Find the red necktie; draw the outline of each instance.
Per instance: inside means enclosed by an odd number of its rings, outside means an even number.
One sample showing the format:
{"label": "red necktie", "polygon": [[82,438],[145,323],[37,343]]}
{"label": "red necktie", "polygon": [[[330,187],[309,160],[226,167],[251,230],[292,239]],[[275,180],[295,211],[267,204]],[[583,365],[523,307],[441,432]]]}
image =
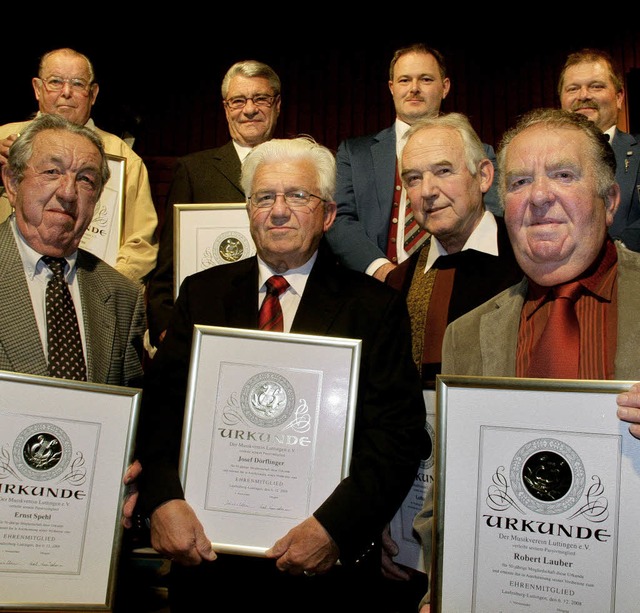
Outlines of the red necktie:
{"label": "red necktie", "polygon": [[580,348],[580,335],[579,326],[575,311],[575,302],[579,297],[581,286],[577,281],[552,288],[555,298],[552,304],[548,321],[536,346],[533,350],[529,370],[529,377],[568,379],[574,379],[578,377],[578,368]]}
{"label": "red necktie", "polygon": [[264,330],[283,331],[283,314],[280,304],[279,297],[290,285],[282,275],[274,275],[266,281],[267,291],[259,312],[259,329]]}

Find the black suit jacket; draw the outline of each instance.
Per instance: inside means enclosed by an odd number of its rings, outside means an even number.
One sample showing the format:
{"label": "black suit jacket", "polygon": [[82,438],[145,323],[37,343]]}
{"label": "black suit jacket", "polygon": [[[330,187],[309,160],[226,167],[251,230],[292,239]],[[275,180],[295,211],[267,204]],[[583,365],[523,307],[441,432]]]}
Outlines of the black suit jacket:
{"label": "black suit jacket", "polygon": [[[320,256],[311,271],[290,332],[362,339],[361,356],[352,460],[349,474],[314,514],[339,545],[342,564],[361,558],[378,545],[384,525],[391,519],[411,486],[420,459],[426,451],[425,412],[419,377],[411,356],[410,331],[406,305],[398,292],[363,274],[338,266],[332,256]],[[258,267],[256,256],[233,263],[216,266],[187,277],[182,284],[167,334],[145,375],[138,450],[144,468],[141,481],[141,503],[147,513],[167,500],[184,497],[177,471],[188,371],[194,324],[256,329],[258,318]]]}
{"label": "black suit jacket", "polygon": [[243,202],[245,198],[240,183],[241,164],[232,141],[221,147],[192,153],[177,160],[172,181],[167,198],[166,210],[159,245],[157,264],[148,282],[147,291],[148,306],[147,313],[151,343],[157,347],[159,334],[167,328],[174,302],[174,264],[173,259],[174,233],[173,204]]}

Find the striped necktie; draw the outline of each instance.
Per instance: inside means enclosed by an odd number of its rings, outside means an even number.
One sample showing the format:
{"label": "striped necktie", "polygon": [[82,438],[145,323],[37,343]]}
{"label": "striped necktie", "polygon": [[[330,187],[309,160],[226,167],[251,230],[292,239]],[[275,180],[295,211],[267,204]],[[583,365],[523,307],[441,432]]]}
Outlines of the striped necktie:
{"label": "striped necktie", "polygon": [[414,216],[408,200],[407,199],[406,206],[404,229],[404,249],[409,257],[418,250],[424,244],[428,237],[428,233],[420,227]]}
{"label": "striped necktie", "polygon": [[290,285],[282,275],[275,275],[266,280],[267,291],[259,312],[259,329],[264,330],[283,331],[283,313],[280,304],[279,297]]}

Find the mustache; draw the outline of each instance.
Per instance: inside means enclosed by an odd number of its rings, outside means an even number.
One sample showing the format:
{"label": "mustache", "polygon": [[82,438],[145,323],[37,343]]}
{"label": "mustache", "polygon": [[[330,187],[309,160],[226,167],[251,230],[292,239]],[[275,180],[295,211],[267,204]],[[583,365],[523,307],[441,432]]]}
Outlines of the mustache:
{"label": "mustache", "polygon": [[580,108],[589,108],[597,110],[599,109],[598,103],[594,101],[576,101],[571,105],[571,110],[574,111]]}

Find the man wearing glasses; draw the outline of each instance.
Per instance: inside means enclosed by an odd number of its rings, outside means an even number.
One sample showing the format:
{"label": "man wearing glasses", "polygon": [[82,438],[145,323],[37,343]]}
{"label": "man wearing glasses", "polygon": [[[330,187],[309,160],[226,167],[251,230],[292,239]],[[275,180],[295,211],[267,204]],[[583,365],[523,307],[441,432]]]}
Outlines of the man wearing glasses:
{"label": "man wearing glasses", "polygon": [[[147,170],[143,161],[121,138],[96,127],[90,115],[99,91],[91,61],[84,55],[72,49],[62,48],[47,52],[40,60],[38,76],[32,79],[32,84],[39,107],[38,115],[44,113],[59,115],[78,125],[84,125],[92,129],[102,138],[106,154],[126,159],[124,206],[124,224],[121,245],[117,254],[115,268],[126,276],[139,283],[143,283],[148,275],[155,267],[158,249],[155,233],[157,225],[157,214],[153,203]],[[0,165],[5,165],[10,146],[29,122],[19,122],[0,126]],[[0,221],[9,216],[12,210],[4,194],[0,199]]]}
{"label": "man wearing glasses", "polygon": [[222,80],[221,93],[231,140],[221,147],[195,152],[178,159],[174,171],[174,176],[168,193],[157,265],[148,285],[148,302],[149,340],[152,347],[157,347],[164,336],[171,314],[174,300],[173,223],[173,205],[179,203],[223,203],[244,202],[245,198],[240,183],[241,164],[248,152],[255,146],[272,138],[280,111],[281,82],[278,76],[270,66],[254,60],[236,62],[229,69]]}
{"label": "man wearing glasses", "polygon": [[[381,531],[399,506],[412,483],[421,454],[426,452],[424,404],[417,370],[412,360],[408,311],[400,294],[364,274],[338,265],[322,238],[335,219],[335,160],[331,151],[308,138],[273,139],[255,147],[243,162],[241,184],[246,195],[250,229],[257,255],[189,275],[182,283],[168,331],[145,375],[138,443],[141,464],[140,503],[150,521],[152,547],[173,561],[168,590],[172,613],[199,611],[204,601],[217,611],[277,610],[285,612],[346,611],[382,611],[379,600]],[[352,458],[349,473],[323,502],[278,539],[262,557],[215,553],[210,542],[217,535],[206,532],[184,496],[177,470],[194,324],[210,325],[362,339]],[[282,287],[279,315],[262,319],[263,303],[274,301],[266,294],[272,285]]]}

